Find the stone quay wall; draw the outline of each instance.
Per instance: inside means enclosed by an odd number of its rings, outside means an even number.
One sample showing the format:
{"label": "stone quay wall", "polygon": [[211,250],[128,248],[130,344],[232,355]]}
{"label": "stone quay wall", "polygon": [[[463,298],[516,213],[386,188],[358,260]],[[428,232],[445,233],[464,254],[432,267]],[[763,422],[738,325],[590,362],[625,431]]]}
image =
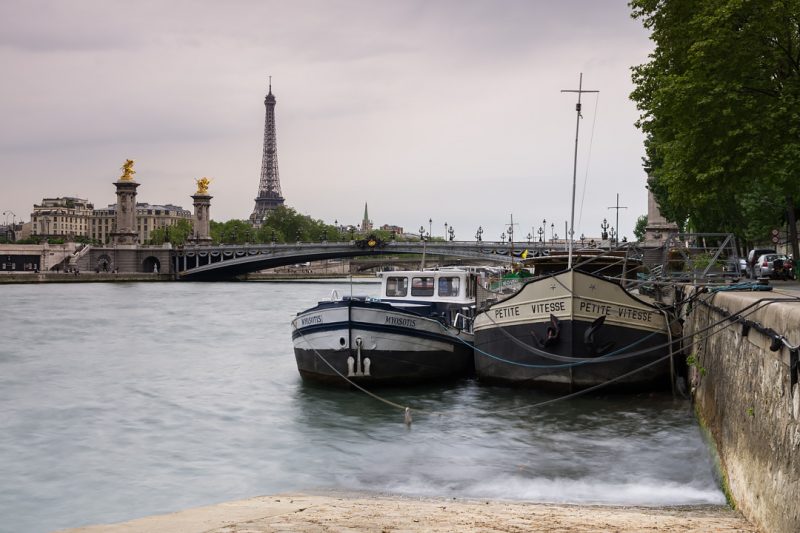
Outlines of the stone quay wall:
{"label": "stone quay wall", "polygon": [[[792,352],[777,335],[784,336],[788,344],[796,347],[800,341],[800,302],[789,292],[723,292],[702,295],[702,303],[695,303],[686,320],[687,332],[694,335],[695,344],[690,349],[690,377],[697,414],[710,433],[717,447],[728,497],[744,516],[765,532],[800,532],[800,396],[800,386],[797,382],[797,364]],[[701,330],[721,321],[720,325],[707,332]],[[726,320],[726,314],[733,317],[739,315],[742,319]],[[777,298],[788,298],[779,302],[769,301]]]}

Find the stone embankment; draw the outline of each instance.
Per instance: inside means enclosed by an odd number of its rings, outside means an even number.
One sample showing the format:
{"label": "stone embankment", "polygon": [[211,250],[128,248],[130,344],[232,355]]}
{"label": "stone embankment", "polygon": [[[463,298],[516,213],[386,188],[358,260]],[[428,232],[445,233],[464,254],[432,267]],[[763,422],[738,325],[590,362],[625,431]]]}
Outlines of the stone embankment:
{"label": "stone embankment", "polygon": [[0,284],[43,283],[120,282],[172,281],[173,277],[168,274],[142,273],[97,273],[90,271],[74,273],[39,272],[39,273],[30,272],[20,273],[0,273]]}
{"label": "stone embankment", "polygon": [[729,498],[746,517],[765,532],[800,532],[800,508],[797,504],[800,493],[800,390],[797,346],[800,342],[800,291],[796,283],[777,282],[772,292],[721,292],[703,295],[700,303],[691,310],[686,323],[689,331],[695,333],[696,344],[691,348],[692,385],[697,414],[716,444]]}
{"label": "stone embankment", "polygon": [[715,506],[654,508],[533,504],[516,502],[476,501],[425,498],[419,499],[373,495],[332,493],[328,494],[287,494],[261,497],[192,509],[167,515],[149,517],[118,524],[71,529],[69,533],[129,533],[157,531],[163,533],[245,533],[288,532],[302,533],[323,532],[424,532],[428,533],[543,532],[654,531],[663,532],[758,532],[755,528],[734,511],[726,507]]}

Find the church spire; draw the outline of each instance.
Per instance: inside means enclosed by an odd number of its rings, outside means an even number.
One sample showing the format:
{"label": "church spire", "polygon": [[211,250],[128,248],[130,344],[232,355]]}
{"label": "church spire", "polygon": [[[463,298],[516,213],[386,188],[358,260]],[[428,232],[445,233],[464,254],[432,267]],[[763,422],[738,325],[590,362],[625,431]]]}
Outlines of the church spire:
{"label": "church spire", "polygon": [[368,206],[366,202],[365,203],[364,213],[360,231],[365,232],[371,231],[373,226],[371,221],[369,219],[368,210]]}

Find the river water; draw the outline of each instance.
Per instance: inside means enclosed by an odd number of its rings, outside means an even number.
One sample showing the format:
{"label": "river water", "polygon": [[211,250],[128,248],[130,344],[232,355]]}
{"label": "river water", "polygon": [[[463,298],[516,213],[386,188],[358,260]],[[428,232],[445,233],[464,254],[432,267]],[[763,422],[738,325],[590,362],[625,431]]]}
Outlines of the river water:
{"label": "river water", "polygon": [[377,295],[375,284],[252,282],[248,283],[153,283],[0,285],[0,531],[40,531],[117,521],[257,495],[308,489],[340,488],[412,495],[582,503],[664,505],[724,503],[710,455],[688,402],[663,395],[581,397],[535,409],[525,407],[551,397],[534,392],[484,386],[472,380],[443,385],[376,391],[383,397],[416,410],[413,424],[407,429],[400,411],[353,390],[331,390],[302,383],[293,358],[289,319],[336,288],[342,293]]}

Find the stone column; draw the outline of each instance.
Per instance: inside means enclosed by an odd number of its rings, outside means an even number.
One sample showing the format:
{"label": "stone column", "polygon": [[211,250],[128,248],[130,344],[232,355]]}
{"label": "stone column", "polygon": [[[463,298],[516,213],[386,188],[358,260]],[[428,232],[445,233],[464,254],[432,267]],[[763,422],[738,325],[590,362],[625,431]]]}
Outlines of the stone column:
{"label": "stone column", "polygon": [[210,229],[210,201],[213,197],[207,194],[196,194],[192,196],[194,202],[193,233],[191,241],[197,244],[211,244]]}
{"label": "stone column", "polygon": [[645,246],[659,246],[664,243],[670,233],[675,233],[679,230],[677,224],[667,221],[660,212],[660,209],[653,193],[648,186],[648,207],[647,224],[645,232]]}
{"label": "stone column", "polygon": [[133,180],[132,161],[130,160],[130,164],[126,164],[123,168],[126,172],[114,184],[116,188],[117,200],[115,219],[116,225],[115,229],[111,234],[113,243],[119,245],[136,245],[138,242],[138,236],[136,212],[136,190],[140,184]]}

